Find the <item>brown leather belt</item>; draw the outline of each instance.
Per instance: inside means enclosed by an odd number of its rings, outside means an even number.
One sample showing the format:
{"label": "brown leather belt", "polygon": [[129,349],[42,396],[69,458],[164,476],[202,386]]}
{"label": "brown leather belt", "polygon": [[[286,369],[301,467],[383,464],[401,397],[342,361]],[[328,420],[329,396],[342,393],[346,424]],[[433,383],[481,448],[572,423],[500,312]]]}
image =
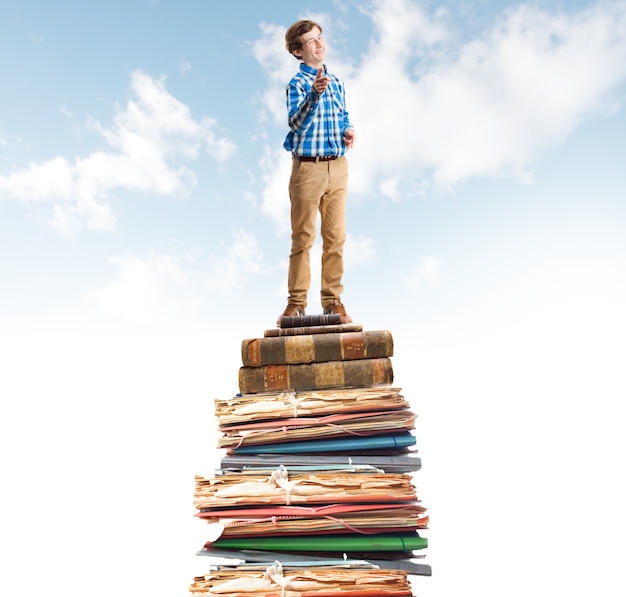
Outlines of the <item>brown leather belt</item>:
{"label": "brown leather belt", "polygon": [[335,155],[329,156],[300,156],[294,155],[294,157],[300,161],[305,162],[323,162],[336,160],[339,157]]}

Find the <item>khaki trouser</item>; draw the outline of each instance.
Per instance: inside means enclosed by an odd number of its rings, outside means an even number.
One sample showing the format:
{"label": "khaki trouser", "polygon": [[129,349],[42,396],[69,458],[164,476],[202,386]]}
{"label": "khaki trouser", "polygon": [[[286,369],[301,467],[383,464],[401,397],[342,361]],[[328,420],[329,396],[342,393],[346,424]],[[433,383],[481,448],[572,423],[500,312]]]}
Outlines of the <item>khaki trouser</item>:
{"label": "khaki trouser", "polygon": [[303,307],[307,307],[307,294],[310,287],[310,251],[315,241],[317,211],[321,217],[322,252],[321,269],[321,303],[324,308],[335,299],[340,299],[343,289],[342,283],[343,271],[343,250],[346,234],[345,220],[348,172],[348,163],[346,157],[340,157],[335,160],[322,162],[301,162],[297,158],[293,158],[289,189],[291,205],[292,244],[289,262],[288,287],[289,294],[288,303]]}

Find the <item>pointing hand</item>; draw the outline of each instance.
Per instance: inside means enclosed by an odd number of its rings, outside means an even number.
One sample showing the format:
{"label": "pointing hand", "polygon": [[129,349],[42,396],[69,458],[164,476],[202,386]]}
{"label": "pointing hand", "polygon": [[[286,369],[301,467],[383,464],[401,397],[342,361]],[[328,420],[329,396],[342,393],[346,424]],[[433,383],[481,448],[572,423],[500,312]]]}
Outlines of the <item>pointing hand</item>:
{"label": "pointing hand", "polygon": [[316,92],[320,94],[324,92],[327,87],[329,83],[329,78],[323,75],[324,71],[321,67],[317,72],[317,74],[313,86]]}

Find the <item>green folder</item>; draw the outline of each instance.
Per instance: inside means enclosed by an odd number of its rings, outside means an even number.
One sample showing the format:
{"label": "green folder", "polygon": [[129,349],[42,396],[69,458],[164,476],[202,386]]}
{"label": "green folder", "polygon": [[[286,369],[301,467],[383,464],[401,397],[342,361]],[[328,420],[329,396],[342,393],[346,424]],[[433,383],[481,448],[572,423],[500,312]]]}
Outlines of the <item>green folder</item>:
{"label": "green folder", "polygon": [[221,538],[211,543],[209,548],[222,549],[240,549],[282,551],[333,552],[404,552],[414,550],[423,549],[428,546],[428,540],[415,533],[402,533],[398,534],[356,535],[349,534],[265,537],[251,537],[245,538],[233,537]]}

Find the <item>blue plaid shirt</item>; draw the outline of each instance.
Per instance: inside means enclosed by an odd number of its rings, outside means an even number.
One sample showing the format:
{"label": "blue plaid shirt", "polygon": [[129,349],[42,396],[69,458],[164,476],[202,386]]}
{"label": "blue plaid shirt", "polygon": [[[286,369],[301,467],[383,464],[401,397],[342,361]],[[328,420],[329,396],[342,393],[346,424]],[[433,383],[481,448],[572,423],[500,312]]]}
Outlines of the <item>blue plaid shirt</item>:
{"label": "blue plaid shirt", "polygon": [[318,70],[302,63],[299,71],[291,80],[286,88],[289,131],[282,147],[298,156],[343,156],[346,152],[343,137],[345,130],[352,127],[345,104],[345,93],[342,81],[330,73],[325,74],[331,79],[325,91],[320,95],[312,87]]}

